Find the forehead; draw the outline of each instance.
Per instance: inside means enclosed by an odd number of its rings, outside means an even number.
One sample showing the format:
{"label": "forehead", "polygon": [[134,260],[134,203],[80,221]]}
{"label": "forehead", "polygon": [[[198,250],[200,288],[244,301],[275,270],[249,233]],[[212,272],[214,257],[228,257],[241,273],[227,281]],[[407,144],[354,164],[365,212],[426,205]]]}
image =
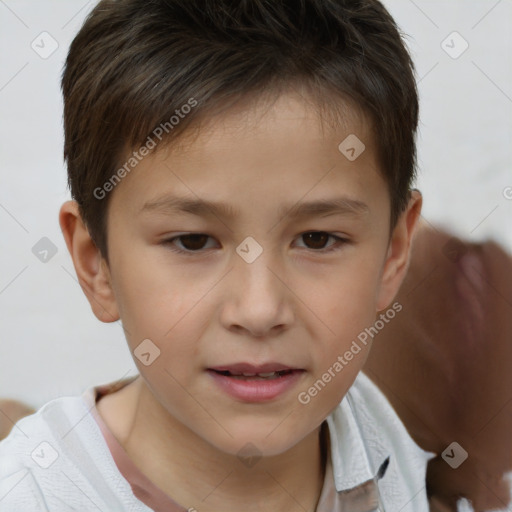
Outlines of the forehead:
{"label": "forehead", "polygon": [[[169,192],[177,192],[182,196],[188,196],[189,204],[180,206],[199,209],[198,198],[216,197],[221,202],[246,206],[251,203],[251,196],[263,201],[289,197],[288,203],[316,188],[327,185],[335,175],[339,178],[346,172],[347,183],[352,180],[352,193],[356,192],[354,184],[362,184],[365,170],[371,174],[378,174],[369,125],[362,114],[345,104],[341,110],[345,113],[335,126],[333,113],[325,120],[314,105],[297,95],[282,95],[272,102],[254,102],[242,104],[203,120],[174,141],[158,146],[152,154],[144,158],[116,189],[112,202],[129,204],[131,211],[155,210]],[[355,134],[366,148],[357,161],[350,161],[339,151],[340,142]],[[344,206],[362,209],[355,199],[351,206],[346,200]],[[241,208],[229,207],[223,210],[237,211]],[[322,209],[321,204],[311,208]],[[166,200],[167,206],[173,201]]]}
{"label": "forehead", "polygon": [[212,115],[206,112],[185,132],[176,140],[171,139],[170,144],[165,144],[165,139],[160,146],[161,150],[172,148],[174,154],[184,151],[196,150],[200,147],[207,149],[226,137],[261,136],[272,131],[283,137],[292,124],[295,131],[290,135],[300,137],[306,129],[310,140],[320,137],[324,138],[348,131],[357,132],[359,136],[369,142],[372,135],[370,118],[350,99],[340,99],[329,101],[327,96],[321,100],[295,91],[288,91],[275,96],[267,95],[247,96],[233,105],[215,110]]}

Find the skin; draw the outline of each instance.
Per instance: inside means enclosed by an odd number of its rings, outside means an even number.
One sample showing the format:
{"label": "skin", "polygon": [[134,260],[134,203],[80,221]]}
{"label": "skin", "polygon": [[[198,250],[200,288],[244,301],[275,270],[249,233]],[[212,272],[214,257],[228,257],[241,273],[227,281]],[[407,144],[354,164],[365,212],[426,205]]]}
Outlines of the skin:
{"label": "skin", "polygon": [[[358,333],[375,322],[376,314],[390,306],[406,272],[411,241],[421,208],[421,194],[415,190],[390,237],[389,229],[390,201],[366,121],[358,115],[347,116],[343,127],[324,129],[315,110],[301,97],[291,93],[282,95],[267,109],[256,102],[239,105],[203,124],[194,137],[186,137],[149,155],[113,190],[107,219],[109,264],[100,255],[83,224],[74,200],[62,204],[59,221],[82,287],[97,318],[107,323],[121,318],[131,352],[145,339],[150,339],[162,352],[149,367],[134,358],[141,375],[132,384],[98,402],[99,412],[135,463],[151,480],[178,503],[205,512],[242,508],[246,510],[315,510],[323,482],[318,429],[327,415],[338,405],[365,362],[370,343],[307,406],[298,402],[298,394],[311,386],[347,350]],[[244,362],[259,364],[270,361],[305,370],[292,390],[267,403],[245,403],[228,396],[213,383],[207,367]],[[160,211],[140,212],[145,203],[166,194],[225,202],[238,212],[232,217]],[[351,197],[367,204],[364,214],[347,213],[293,218],[288,214],[293,204],[340,196]],[[352,132],[367,145],[365,151],[351,163],[337,147]],[[235,250],[248,235],[254,238],[264,250],[256,260],[248,264]],[[248,442],[255,446],[262,459],[249,468],[236,455]],[[165,240],[190,232],[209,235],[204,241],[176,239],[172,243]],[[335,238],[302,236],[314,230],[346,238],[342,245]],[[172,247],[196,252],[192,256],[171,251]]]}

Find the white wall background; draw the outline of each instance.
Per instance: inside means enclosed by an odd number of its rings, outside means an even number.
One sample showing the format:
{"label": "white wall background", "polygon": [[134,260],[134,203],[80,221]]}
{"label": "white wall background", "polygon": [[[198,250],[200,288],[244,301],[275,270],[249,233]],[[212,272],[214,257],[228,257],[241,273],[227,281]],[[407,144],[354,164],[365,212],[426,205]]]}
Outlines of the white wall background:
{"label": "white wall background", "polygon": [[[0,396],[21,399],[36,407],[57,396],[80,393],[87,387],[137,373],[118,323],[104,325],[95,318],[79,285],[58,224],[58,209],[69,198],[63,161],[62,106],[59,81],[68,46],[95,2],[82,0],[0,0],[0,284]],[[421,106],[421,124],[418,142],[420,173],[418,184],[424,195],[424,218],[429,222],[451,228],[457,236],[473,240],[494,237],[512,252],[512,188],[512,137],[512,0],[385,0],[385,4],[406,34],[417,68]],[[446,53],[440,43],[456,30],[470,46],[456,60]],[[57,253],[44,264],[33,254],[32,248],[44,236],[56,247]],[[453,55],[459,53],[465,42],[451,36],[445,44]],[[45,59],[31,48],[32,41],[42,55],[52,49],[52,40],[41,32],[48,32],[58,44],[57,50]]]}

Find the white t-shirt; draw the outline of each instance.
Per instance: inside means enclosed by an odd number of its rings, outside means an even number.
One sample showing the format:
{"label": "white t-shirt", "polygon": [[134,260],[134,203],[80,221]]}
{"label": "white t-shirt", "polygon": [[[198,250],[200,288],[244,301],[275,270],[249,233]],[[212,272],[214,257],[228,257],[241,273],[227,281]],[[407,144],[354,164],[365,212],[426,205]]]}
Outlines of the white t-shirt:
{"label": "white t-shirt", "polygon": [[[0,442],[0,512],[7,512],[124,511],[137,512],[194,510],[192,506],[186,507],[177,504],[144,476],[132,462],[101,419],[95,405],[99,395],[108,393],[112,383],[88,388],[81,396],[61,397],[46,403],[37,412],[18,421],[7,438]],[[338,407],[330,414],[325,423],[329,446],[324,485],[316,512],[334,512],[348,509],[352,512],[429,512],[426,494],[426,465],[435,454],[423,451],[412,439],[385,397],[366,375],[360,373]],[[132,381],[136,376],[121,381],[121,387]]]}

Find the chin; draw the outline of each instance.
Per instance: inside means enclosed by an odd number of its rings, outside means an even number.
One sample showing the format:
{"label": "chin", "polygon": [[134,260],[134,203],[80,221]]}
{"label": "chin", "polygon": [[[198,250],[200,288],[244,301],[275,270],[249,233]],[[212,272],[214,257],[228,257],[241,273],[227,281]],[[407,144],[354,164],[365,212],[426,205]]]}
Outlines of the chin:
{"label": "chin", "polygon": [[229,437],[225,436],[221,439],[214,440],[210,439],[209,442],[222,452],[241,458],[252,457],[256,458],[277,456],[287,451],[297,444],[297,443],[310,432],[305,432],[304,436],[299,436],[297,429],[290,430],[284,427],[279,433],[280,427],[275,425],[270,429],[267,427],[258,429],[252,424],[250,428],[244,429],[238,425],[236,430],[226,427],[233,437]]}

